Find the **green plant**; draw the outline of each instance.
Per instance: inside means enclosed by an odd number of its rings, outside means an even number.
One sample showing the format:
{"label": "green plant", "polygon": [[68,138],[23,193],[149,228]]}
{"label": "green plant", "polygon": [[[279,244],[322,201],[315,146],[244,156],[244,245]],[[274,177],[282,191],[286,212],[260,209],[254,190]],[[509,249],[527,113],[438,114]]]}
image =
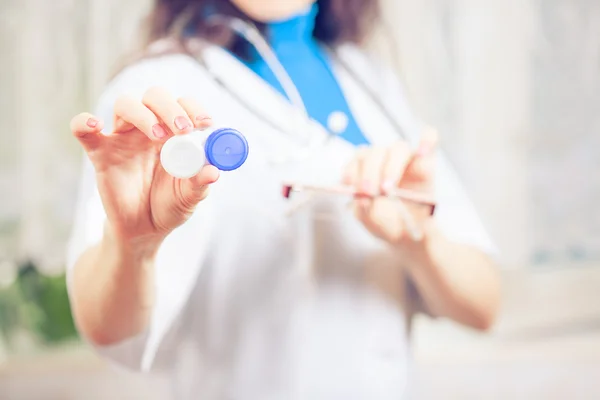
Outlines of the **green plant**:
{"label": "green plant", "polygon": [[65,276],[49,277],[40,274],[33,263],[27,262],[20,266],[17,279],[12,285],[0,291],[0,332],[6,337],[9,344],[12,332],[18,327],[30,330],[46,345],[50,345],[77,337],[77,332],[75,328],[69,304]]}

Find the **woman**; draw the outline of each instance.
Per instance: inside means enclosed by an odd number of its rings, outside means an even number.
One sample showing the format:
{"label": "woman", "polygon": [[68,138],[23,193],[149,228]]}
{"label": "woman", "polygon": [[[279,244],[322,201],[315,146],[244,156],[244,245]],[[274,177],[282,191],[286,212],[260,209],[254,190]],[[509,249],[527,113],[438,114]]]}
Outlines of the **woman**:
{"label": "woman", "polygon": [[[376,20],[377,3],[373,0],[157,0],[151,21],[149,54],[119,73],[101,98],[98,115],[82,114],[72,120],[72,131],[87,153],[80,205],[69,251],[69,282],[71,302],[80,332],[103,354],[121,365],[140,370],[161,369],[170,373],[178,398],[244,399],[399,399],[406,391],[409,360],[407,325],[412,314],[421,311],[482,330],[490,328],[498,308],[499,286],[489,254],[493,247],[448,163],[436,149],[436,135],[424,132],[409,110],[400,85],[387,70],[374,64],[358,45]],[[163,170],[158,157],[162,145],[169,137],[212,125],[236,127],[247,136],[252,151],[244,167],[220,176],[215,167],[207,166],[191,179],[174,179]],[[381,197],[358,196],[352,203],[353,216],[337,198],[322,196],[287,217],[288,205],[280,193],[283,179],[331,185],[343,181],[365,195],[387,194],[396,187],[435,194],[438,206],[434,217],[421,223],[421,238],[411,235],[406,222],[420,218],[420,208]],[[232,16],[257,25],[296,87],[312,120],[302,119],[264,59],[248,43],[224,28]],[[337,134],[304,158],[298,158],[308,139],[320,139]]]}

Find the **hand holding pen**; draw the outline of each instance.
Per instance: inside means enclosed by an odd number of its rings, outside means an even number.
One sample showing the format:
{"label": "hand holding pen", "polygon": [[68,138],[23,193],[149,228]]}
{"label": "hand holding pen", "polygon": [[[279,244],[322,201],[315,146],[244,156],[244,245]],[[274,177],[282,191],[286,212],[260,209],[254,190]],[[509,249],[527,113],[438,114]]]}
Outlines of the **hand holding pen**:
{"label": "hand holding pen", "polygon": [[293,183],[286,183],[283,187],[283,195],[289,199],[296,192],[302,192],[350,197],[352,207],[356,216],[372,234],[392,244],[402,243],[406,238],[415,241],[422,240],[424,233],[424,224],[433,216],[435,209],[435,200],[433,196],[433,186],[435,159],[435,148],[437,144],[437,134],[431,130],[424,133],[417,151],[412,151],[406,142],[401,141],[387,148],[367,147],[360,149],[351,163],[347,166],[342,185],[332,186],[322,186]]}

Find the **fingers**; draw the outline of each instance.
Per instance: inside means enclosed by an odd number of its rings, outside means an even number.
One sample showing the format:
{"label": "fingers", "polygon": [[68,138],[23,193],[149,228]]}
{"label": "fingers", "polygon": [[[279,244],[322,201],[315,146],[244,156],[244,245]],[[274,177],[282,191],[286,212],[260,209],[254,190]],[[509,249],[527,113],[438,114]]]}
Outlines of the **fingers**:
{"label": "fingers", "polygon": [[438,144],[439,138],[437,131],[434,128],[426,127],[421,137],[420,143],[417,151],[417,155],[421,156],[425,156],[430,154],[434,151]]}
{"label": "fingers", "polygon": [[363,153],[362,157],[358,161],[359,166],[358,179],[355,183],[357,191],[364,194],[375,195],[379,194],[381,183],[382,169],[386,156],[387,152],[385,148],[373,147],[367,153]]}
{"label": "fingers", "polygon": [[344,172],[343,181],[346,185],[357,186],[360,178],[361,169],[362,165],[362,159],[368,155],[370,148],[366,147],[359,147],[356,152],[356,154],[352,161],[348,164]]}
{"label": "fingers", "polygon": [[393,189],[397,187],[405,173],[408,165],[412,157],[412,153],[407,143],[402,141],[391,146],[386,153],[386,158],[382,168],[381,189],[384,193],[390,193]]}
{"label": "fingers", "polygon": [[203,129],[211,125],[212,120],[195,100],[187,98],[182,98],[176,101],[167,90],[156,87],[148,90],[144,95],[141,101],[131,96],[125,95],[118,98],[115,103],[115,122],[114,133],[125,133],[135,128],[144,133],[151,141],[163,141],[172,134],[186,133],[195,128]]}
{"label": "fingers", "polygon": [[81,113],[73,118],[70,123],[70,128],[72,133],[80,142],[87,151],[97,147],[102,139],[101,131],[104,125],[103,121],[89,113]]}
{"label": "fingers", "polygon": [[154,113],[138,100],[131,96],[121,96],[116,100],[114,108],[115,122],[114,133],[124,133],[136,128],[142,132],[150,139],[154,141],[159,141],[164,139],[169,135],[164,126],[160,123],[157,117]]}
{"label": "fingers", "polygon": [[390,193],[395,187],[402,186],[406,181],[415,182],[422,180],[430,182],[434,167],[434,157],[431,157],[434,153],[438,140],[436,132],[429,128],[423,133],[420,145],[416,152],[412,151],[406,142],[400,141],[387,148],[367,147],[359,149],[354,159],[347,167],[344,173],[344,183],[355,187],[358,192],[371,195],[384,194]]}
{"label": "fingers", "polygon": [[195,128],[199,129],[203,129],[208,127],[212,125],[212,118],[206,113],[201,105],[193,99],[187,98],[179,98],[178,101],[179,105],[183,108],[193,123]]}
{"label": "fingers", "polygon": [[360,222],[372,233],[376,236],[385,240],[389,240],[392,238],[401,238],[405,230],[405,216],[398,216],[398,209],[402,204],[386,198],[371,199],[368,205],[359,205],[355,206],[355,215]]}
{"label": "fingers", "polygon": [[427,191],[431,189],[429,184],[431,183],[434,177],[435,165],[435,153],[438,143],[438,136],[435,130],[428,128],[424,132],[417,150],[406,169],[406,176],[408,179],[403,184],[411,189]]}
{"label": "fingers", "polygon": [[142,103],[158,117],[169,130],[172,134],[186,133],[193,129],[194,125],[191,120],[189,115],[184,109],[170,94],[167,90],[160,88],[150,88],[143,97]]}
{"label": "fingers", "polygon": [[[372,147],[360,149],[355,159],[351,164],[351,169],[348,173],[349,184],[353,186],[357,193],[370,195],[374,196],[378,194],[382,167],[386,152],[385,148]],[[375,199],[358,197],[354,203],[354,210],[356,217],[366,225],[369,225],[368,229],[374,229],[371,212]]]}
{"label": "fingers", "polygon": [[211,165],[206,165],[196,176],[182,181],[182,188],[181,190],[184,204],[189,207],[194,207],[199,202],[205,199],[208,194],[209,189],[209,185],[217,181],[219,177],[219,170],[215,167]]}
{"label": "fingers", "polygon": [[[432,178],[434,168],[432,155],[437,143],[437,135],[431,132],[425,132],[420,146],[417,152],[413,152],[407,143],[399,142],[387,148],[371,147],[359,150],[355,158],[348,166],[345,171],[344,180],[346,184],[354,186],[357,193],[374,197],[359,196],[353,203],[355,215],[372,234],[391,242],[395,242],[408,235],[414,240],[420,240],[420,230],[418,220],[414,218],[420,215],[421,209],[417,212],[412,208],[420,206],[410,203],[406,204],[391,198],[377,197],[381,194],[389,194],[398,187],[428,191],[432,188]],[[416,175],[414,171],[421,171],[423,175]]]}

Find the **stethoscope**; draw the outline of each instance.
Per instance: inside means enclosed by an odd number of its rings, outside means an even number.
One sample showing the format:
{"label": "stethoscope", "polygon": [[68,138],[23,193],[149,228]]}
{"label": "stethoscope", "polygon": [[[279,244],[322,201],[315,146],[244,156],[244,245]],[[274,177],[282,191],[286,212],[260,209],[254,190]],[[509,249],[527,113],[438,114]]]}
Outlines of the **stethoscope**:
{"label": "stethoscope", "polygon": [[[298,116],[306,122],[312,121],[297,88],[267,41],[255,25],[237,18],[220,15],[215,15],[210,17],[216,24],[224,24],[246,40],[252,45],[271,70],[280,84]],[[222,89],[226,91],[242,106],[266,124],[280,132],[301,137],[298,131],[281,126],[260,109],[251,104],[224,80],[219,75],[203,57],[202,42],[196,52],[191,48],[194,57],[205,69]],[[327,49],[330,55],[334,59],[369,98],[401,139],[409,140],[403,127],[386,105],[365,81],[358,72],[340,58],[333,49]],[[327,145],[332,140],[343,131],[319,124],[327,134],[323,140],[311,141],[305,149],[280,162],[301,161],[310,157],[316,150]],[[300,190],[353,195],[354,193],[343,187],[318,187],[302,185],[284,185],[284,196],[289,197],[291,191],[296,189]],[[399,190],[391,197],[396,197],[429,207],[432,215],[435,208],[435,202],[427,196],[412,192]],[[422,236],[415,227],[411,227],[413,238]],[[273,159],[272,163],[277,165],[278,161]],[[406,218],[412,219],[408,214]]]}
{"label": "stethoscope", "polygon": [[[279,60],[271,46],[255,25],[238,18],[220,15],[215,15],[208,18],[215,24],[225,25],[252,45],[256,51],[271,70],[278,81],[297,114],[304,122],[311,121],[310,116],[296,86]],[[409,140],[403,127],[386,105],[355,69],[339,57],[334,49],[327,48],[328,53],[369,98],[398,135],[400,139]],[[271,118],[263,111],[249,102],[216,73],[211,65],[203,57],[201,50],[192,55],[208,72],[216,83],[230,94],[239,104],[266,124],[280,132],[300,136],[296,130],[292,130],[279,124]],[[316,149],[323,146],[343,132],[343,129],[337,129],[335,125],[331,126],[326,126],[319,124],[327,134],[323,140],[309,141],[306,150],[298,153],[296,159],[306,158]]]}

